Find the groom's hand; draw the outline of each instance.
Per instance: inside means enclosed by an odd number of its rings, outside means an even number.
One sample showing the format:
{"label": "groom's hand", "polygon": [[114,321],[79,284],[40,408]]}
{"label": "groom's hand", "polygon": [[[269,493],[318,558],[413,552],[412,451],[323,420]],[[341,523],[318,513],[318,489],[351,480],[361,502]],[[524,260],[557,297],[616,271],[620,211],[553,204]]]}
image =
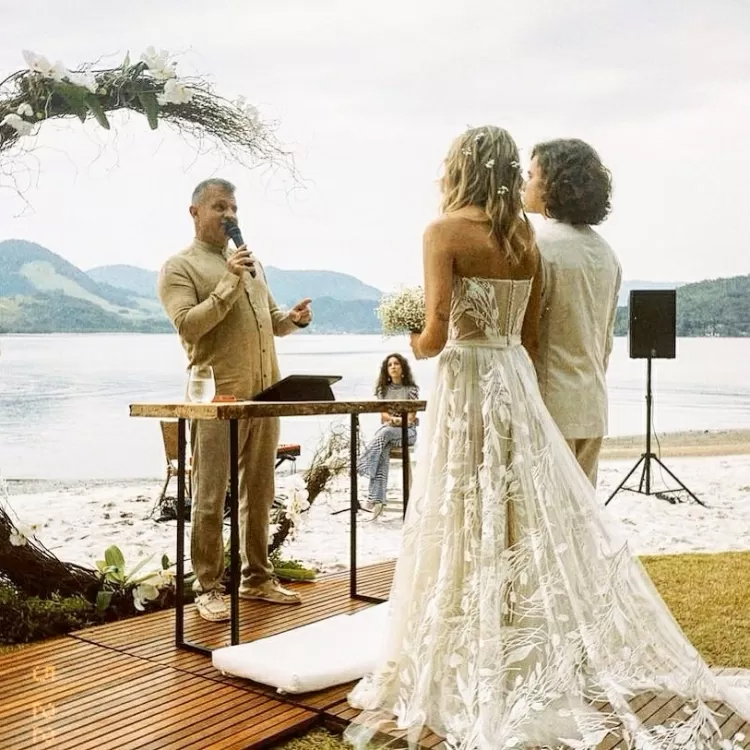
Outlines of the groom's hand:
{"label": "groom's hand", "polygon": [[312,313],[310,307],[312,301],[309,297],[299,302],[290,310],[289,315],[293,323],[302,326],[308,325],[312,320]]}

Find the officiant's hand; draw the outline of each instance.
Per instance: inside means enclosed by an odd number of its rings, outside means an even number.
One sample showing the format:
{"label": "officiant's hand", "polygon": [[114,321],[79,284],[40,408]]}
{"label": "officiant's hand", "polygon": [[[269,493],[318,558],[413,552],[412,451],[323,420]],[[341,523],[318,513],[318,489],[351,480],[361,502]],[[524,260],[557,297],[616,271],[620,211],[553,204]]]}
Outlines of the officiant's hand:
{"label": "officiant's hand", "polygon": [[227,262],[227,266],[229,271],[234,274],[242,277],[245,271],[255,271],[255,260],[252,255],[251,251],[248,250],[246,245],[242,245],[238,250],[228,257]]}
{"label": "officiant's hand", "polygon": [[312,313],[310,307],[312,301],[310,298],[306,298],[295,305],[289,312],[290,319],[297,325],[308,325],[312,320]]}

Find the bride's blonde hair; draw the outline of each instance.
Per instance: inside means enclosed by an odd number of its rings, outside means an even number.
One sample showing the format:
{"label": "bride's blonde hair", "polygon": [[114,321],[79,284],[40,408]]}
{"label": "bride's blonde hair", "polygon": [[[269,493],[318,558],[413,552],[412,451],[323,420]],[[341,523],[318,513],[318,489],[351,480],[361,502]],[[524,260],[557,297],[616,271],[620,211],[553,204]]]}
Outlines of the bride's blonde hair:
{"label": "bride's blonde hair", "polygon": [[501,128],[492,125],[469,129],[454,141],[444,162],[444,173],[441,180],[442,196],[441,210],[445,213],[473,205],[483,209],[491,224],[491,231],[511,262],[518,263],[533,243],[533,231],[522,206],[521,193],[523,181],[517,146],[508,132]]}

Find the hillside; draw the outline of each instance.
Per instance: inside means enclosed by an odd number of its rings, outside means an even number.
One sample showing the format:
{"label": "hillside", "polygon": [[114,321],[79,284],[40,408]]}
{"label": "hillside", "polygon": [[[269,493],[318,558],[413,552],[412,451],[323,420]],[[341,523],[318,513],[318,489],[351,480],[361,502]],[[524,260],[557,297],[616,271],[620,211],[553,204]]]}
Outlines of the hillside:
{"label": "hillside", "polygon": [[150,270],[128,265],[111,265],[92,268],[85,273],[97,283],[101,283],[131,292],[141,297],[157,299],[157,272]]}
{"label": "hillside", "polygon": [[[99,266],[86,273],[53,252],[37,244],[21,240],[0,241],[0,333],[105,332],[172,332],[173,328],[167,319],[156,296],[157,271],[126,265]],[[381,330],[374,311],[380,299],[380,291],[349,275],[327,271],[306,271],[283,270],[268,266],[266,271],[274,296],[281,307],[289,307],[308,295],[314,299],[314,321],[306,333],[376,333]]]}
{"label": "hillside", "polygon": [[326,270],[287,270],[265,265],[268,283],[277,302],[281,305],[292,306],[301,299],[309,297],[315,300],[330,297],[343,302],[368,300],[377,304],[382,296],[382,291],[364,283],[355,277],[347,274]]}
{"label": "hillside", "polygon": [[[270,265],[265,267],[267,279],[276,300],[280,305],[289,307],[306,297],[317,299],[331,296],[340,301],[354,301],[367,300],[378,302],[381,296],[381,291],[362,282],[354,276],[326,270],[290,270],[280,269]],[[157,272],[126,265],[113,265],[94,268],[86,272],[93,280],[130,291],[144,297],[156,298]]]}
{"label": "hillside", "polygon": [[676,289],[684,285],[678,282],[654,282],[639,280],[623,281],[620,290],[618,298],[618,305],[628,307],[630,289],[645,290],[657,290]]}
{"label": "hillside", "polygon": [[0,332],[43,333],[61,331],[158,331],[169,330],[168,323],[157,301],[141,297],[129,290],[98,282],[60,256],[38,244],[22,240],[5,240],[0,243]]}
{"label": "hillside", "polygon": [[105,284],[99,284],[78,268],[61,257],[38,244],[22,240],[5,240],[0,243],[0,297],[19,295],[31,295],[41,292],[61,291],[65,294],[98,303],[103,307],[108,304],[116,307],[133,308],[137,306],[128,292]]}
{"label": "hillside", "polygon": [[[677,288],[677,336],[687,337],[710,336],[742,337],[750,336],[750,275],[717,279],[682,285]],[[615,335],[627,335],[628,327],[628,311],[627,306],[618,307],[615,329]]]}

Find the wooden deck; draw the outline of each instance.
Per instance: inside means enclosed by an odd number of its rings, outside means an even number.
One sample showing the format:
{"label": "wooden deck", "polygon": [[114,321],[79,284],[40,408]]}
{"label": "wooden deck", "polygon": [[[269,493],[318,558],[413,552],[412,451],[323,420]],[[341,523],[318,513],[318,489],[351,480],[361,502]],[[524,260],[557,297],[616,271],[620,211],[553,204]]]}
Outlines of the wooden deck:
{"label": "wooden deck", "polygon": [[[242,750],[271,747],[318,724],[341,730],[358,714],[345,701],[351,684],[300,696],[279,696],[273,689],[244,680],[225,677],[213,668],[209,657],[176,649],[173,642],[174,611],[166,611],[85,630],[25,648],[0,657],[0,749],[11,750],[42,748],[61,750]],[[369,605],[349,598],[347,574],[327,577],[314,584],[298,584],[305,601],[301,607],[280,607],[259,602],[242,602],[241,633],[243,641],[273,634],[339,614],[355,611]],[[211,624],[200,619],[191,605],[186,611],[186,637],[213,647],[228,644],[228,624]],[[640,716],[650,723],[664,721],[682,710],[679,699],[644,694],[632,701]],[[392,563],[369,566],[360,572],[360,592],[378,596],[387,596],[393,572]],[[744,731],[743,747],[750,747],[750,728],[721,705],[716,705],[719,723],[734,732]],[[426,732],[421,742],[423,748],[437,748],[442,739]],[[602,745],[600,750],[614,750],[619,744],[616,737]]]}

